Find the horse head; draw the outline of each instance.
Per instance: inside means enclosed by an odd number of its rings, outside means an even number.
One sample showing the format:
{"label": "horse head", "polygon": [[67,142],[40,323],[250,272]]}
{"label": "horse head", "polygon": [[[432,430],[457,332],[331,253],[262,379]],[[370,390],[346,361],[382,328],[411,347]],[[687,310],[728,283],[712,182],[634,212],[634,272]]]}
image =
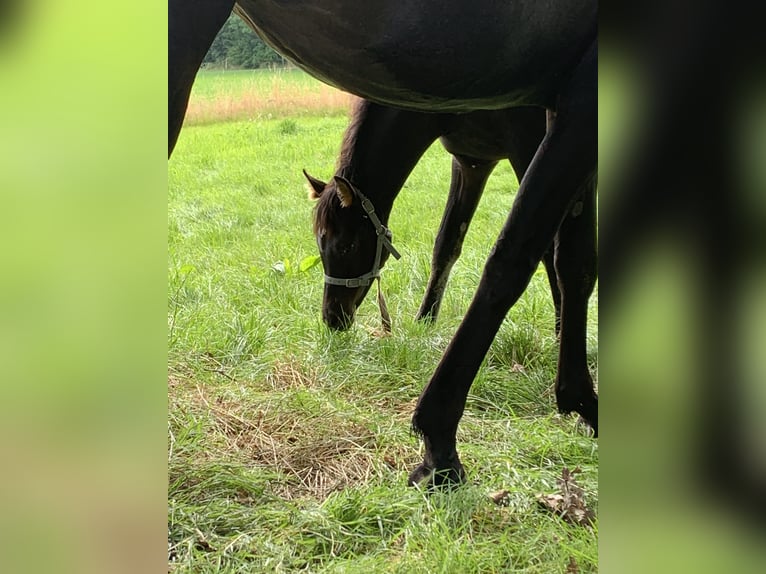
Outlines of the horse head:
{"label": "horse head", "polygon": [[368,198],[348,180],[336,175],[330,182],[326,183],[311,176],[303,170],[310,186],[309,196],[317,201],[314,212],[314,231],[325,275],[322,314],[324,322],[333,329],[346,330],[351,326],[356,311],[391,253],[398,258],[398,254],[391,244],[391,233],[380,220]]}

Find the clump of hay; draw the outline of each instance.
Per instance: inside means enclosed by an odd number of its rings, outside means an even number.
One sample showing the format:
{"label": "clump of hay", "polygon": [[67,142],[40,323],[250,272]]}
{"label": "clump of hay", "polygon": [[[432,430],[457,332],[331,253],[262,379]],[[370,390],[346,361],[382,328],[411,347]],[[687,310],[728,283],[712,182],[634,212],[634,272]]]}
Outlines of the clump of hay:
{"label": "clump of hay", "polygon": [[271,404],[250,414],[241,412],[241,405],[229,402],[211,406],[218,428],[228,440],[229,446],[259,466],[266,467],[285,477],[284,483],[273,484],[274,493],[288,499],[304,496],[324,498],[333,491],[342,489],[348,484],[369,479],[376,459],[376,443],[374,435],[368,430],[333,413],[318,413],[310,416],[304,411],[296,412]]}
{"label": "clump of hay", "polygon": [[[270,486],[271,493],[288,500],[307,497],[323,500],[330,494],[351,485],[367,482],[387,471],[405,472],[419,461],[417,450],[400,445],[382,444],[378,437],[387,430],[361,423],[351,415],[321,400],[328,381],[323,381],[320,370],[291,357],[277,360],[259,381],[226,383],[220,386],[202,384],[171,375],[168,380],[171,412],[192,412],[197,420],[204,420],[205,443],[210,446],[198,452],[201,458],[213,460],[235,460],[264,470],[275,477]],[[415,399],[406,404],[397,405],[391,414],[394,420],[404,425],[411,415]],[[370,408],[383,408],[372,403]]]}
{"label": "clump of hay", "polygon": [[198,399],[212,418],[212,428],[218,436],[217,442],[235,458],[247,460],[284,478],[271,485],[274,493],[283,498],[290,499],[308,496],[322,499],[334,491],[342,489],[349,484],[368,480],[379,462],[378,444],[373,432],[336,411],[324,409],[315,404],[304,407],[297,405],[296,393],[318,387],[318,373],[306,368],[293,359],[277,361],[264,379],[269,395],[257,394],[265,400],[241,400],[232,396],[219,396],[212,400],[207,397],[208,388],[197,385]]}

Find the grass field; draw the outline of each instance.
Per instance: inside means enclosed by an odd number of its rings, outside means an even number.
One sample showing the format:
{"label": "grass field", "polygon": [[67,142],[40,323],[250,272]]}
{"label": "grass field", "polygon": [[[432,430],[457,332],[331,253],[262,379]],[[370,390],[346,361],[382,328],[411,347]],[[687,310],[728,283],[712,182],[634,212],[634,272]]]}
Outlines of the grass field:
{"label": "grass field", "polygon": [[[394,323],[390,337],[376,336],[380,318],[372,297],[361,306],[355,327],[347,333],[329,333],[321,323],[322,266],[301,270],[300,262],[317,253],[311,230],[311,210],[301,167],[322,179],[331,176],[346,118],[347,98],[298,73],[221,72],[200,75],[190,110],[205,105],[209,114],[188,120],[169,165],[168,248],[168,462],[169,476],[168,509],[169,567],[175,572],[399,572],[403,573],[536,572],[597,572],[597,528],[572,525],[539,507],[535,494],[558,492],[557,479],[565,468],[582,468],[577,477],[589,506],[598,510],[598,447],[573,418],[556,415],[552,390],[557,353],[550,296],[542,267],[504,323],[474,383],[457,437],[470,483],[452,492],[427,495],[406,485],[407,472],[421,459],[421,444],[408,431],[413,404],[432,373],[473,295],[483,264],[511,204],[517,183],[508,165],[500,165],[491,178],[450,281],[438,324],[428,327],[413,321],[428,277],[431,250],[449,185],[449,157],[437,142],[410,176],[389,220],[402,260],[388,263],[382,281]],[[595,376],[597,347],[596,301],[594,296],[588,342]],[[303,107],[293,103],[318,93],[328,94],[325,106]],[[246,116],[231,116],[228,110],[241,97],[249,98]],[[503,505],[496,505],[488,495],[505,489]],[[290,85],[270,93],[288,77]]]}
{"label": "grass field", "polygon": [[204,71],[197,77],[184,125],[198,125],[223,121],[267,119],[289,116],[344,115],[351,96],[315,80],[298,69],[263,70]]}

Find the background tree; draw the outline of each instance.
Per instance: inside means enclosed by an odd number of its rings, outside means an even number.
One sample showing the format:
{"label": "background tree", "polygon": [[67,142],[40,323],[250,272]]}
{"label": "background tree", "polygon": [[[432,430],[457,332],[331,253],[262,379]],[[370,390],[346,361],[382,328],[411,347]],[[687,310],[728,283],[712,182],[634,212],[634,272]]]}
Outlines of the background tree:
{"label": "background tree", "polygon": [[258,37],[252,29],[237,16],[232,14],[224,25],[214,41],[203,61],[204,66],[210,68],[240,68],[251,69],[267,67],[288,65],[287,61]]}

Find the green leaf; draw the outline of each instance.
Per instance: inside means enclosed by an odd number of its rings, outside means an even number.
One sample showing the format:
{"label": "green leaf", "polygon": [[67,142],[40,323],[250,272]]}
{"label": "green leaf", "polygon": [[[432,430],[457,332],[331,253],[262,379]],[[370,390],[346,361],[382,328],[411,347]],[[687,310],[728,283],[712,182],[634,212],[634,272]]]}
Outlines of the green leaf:
{"label": "green leaf", "polygon": [[195,266],[191,264],[187,264],[182,266],[179,270],[179,274],[182,275],[186,275],[196,270]]}
{"label": "green leaf", "polygon": [[315,266],[319,263],[321,259],[319,255],[313,255],[304,258],[299,265],[299,269],[301,272],[305,272]]}

